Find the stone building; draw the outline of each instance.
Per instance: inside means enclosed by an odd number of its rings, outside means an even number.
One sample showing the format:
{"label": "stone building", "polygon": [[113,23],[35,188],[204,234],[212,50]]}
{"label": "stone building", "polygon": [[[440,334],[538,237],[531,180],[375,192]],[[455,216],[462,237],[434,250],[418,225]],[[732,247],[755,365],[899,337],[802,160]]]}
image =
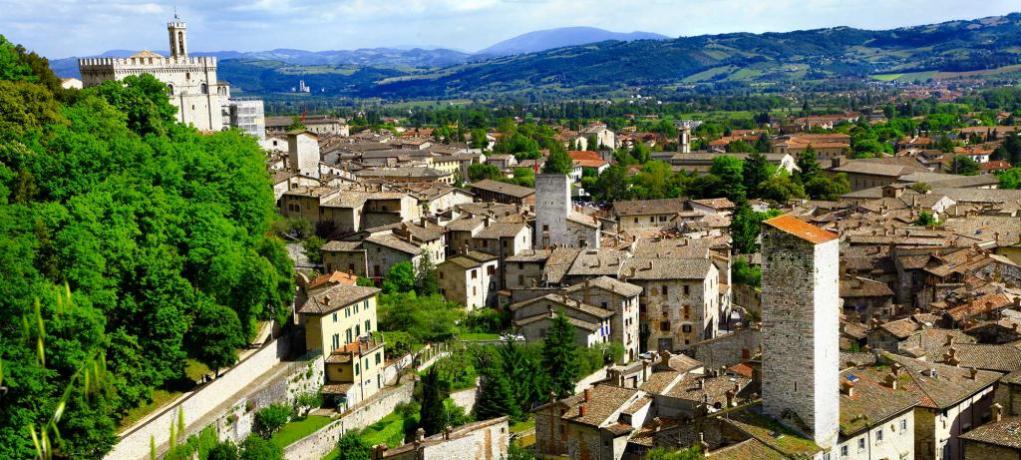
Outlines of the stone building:
{"label": "stone building", "polygon": [[541,249],[557,246],[599,248],[601,236],[600,223],[591,217],[574,211],[571,196],[570,177],[560,174],[538,174],[536,178],[535,206],[536,214],[534,247]]}
{"label": "stone building", "polygon": [[696,342],[716,337],[719,326],[720,274],[715,265],[707,258],[669,258],[635,257],[623,263],[622,277],[629,283],[641,286],[640,309],[642,334],[646,336],[646,350],[675,350]]}
{"label": "stone building", "polygon": [[765,413],[791,428],[808,436],[824,449],[832,448],[837,442],[840,412],[838,356],[839,344],[839,241],[836,235],[791,216],[784,215],[764,221],[762,229],[763,276],[762,281],[762,322],[763,358],[762,398]]}
{"label": "stone building", "polygon": [[624,347],[624,363],[635,360],[640,352],[639,315],[639,296],[643,289],[636,285],[620,281],[614,278],[603,276],[570,286],[564,290],[566,295],[589,305],[596,306],[615,312],[611,319],[610,340],[619,343]]}
{"label": "stone building", "polygon": [[562,313],[574,328],[577,346],[586,348],[610,342],[614,311],[588,304],[574,298],[558,293],[550,293],[510,305],[509,309],[513,316],[513,326],[530,342],[539,341],[544,339],[556,315]]}
{"label": "stone building", "polygon": [[996,460],[1021,459],[1021,417],[1004,417],[1002,406],[996,405],[993,408],[994,414],[990,422],[975,429],[961,436],[963,443],[963,455],[966,460]]}
{"label": "stone building", "polygon": [[171,104],[178,108],[177,121],[193,126],[202,131],[220,131],[223,127],[223,107],[228,103],[229,87],[217,80],[217,57],[193,57],[188,55],[187,26],[175,16],[167,25],[170,50],[170,56],[166,57],[150,51],[143,51],[126,58],[88,58],[79,60],[79,67],[84,87],[95,86],[109,80],[119,80],[132,75],[150,74],[167,85]]}
{"label": "stone building", "polygon": [[498,260],[496,256],[476,251],[469,251],[464,254],[455,255],[437,266],[437,275],[441,294],[449,300],[465,306],[469,310],[495,306],[498,282],[497,278]]}
{"label": "stone building", "polygon": [[377,445],[374,449],[372,460],[452,460],[468,458],[482,460],[496,460],[506,458],[510,441],[509,423],[507,416],[487,420],[474,422],[455,428],[450,428],[430,437],[424,437],[424,430],[419,429],[413,442],[389,450],[385,444]]}

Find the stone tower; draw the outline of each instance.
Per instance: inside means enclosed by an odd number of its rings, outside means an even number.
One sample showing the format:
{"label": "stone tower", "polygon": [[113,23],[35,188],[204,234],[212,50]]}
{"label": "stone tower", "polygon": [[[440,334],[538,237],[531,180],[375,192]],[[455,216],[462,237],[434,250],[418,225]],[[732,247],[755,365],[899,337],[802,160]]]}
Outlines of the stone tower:
{"label": "stone tower", "polygon": [[171,58],[187,58],[188,54],[187,49],[187,27],[185,22],[181,21],[175,13],[174,19],[167,23]]}
{"label": "stone tower", "polygon": [[567,227],[567,217],[571,211],[570,180],[566,174],[538,174],[535,181],[536,191],[536,225],[534,242],[536,248],[547,248],[555,245],[574,246],[577,242],[573,241]]}
{"label": "stone tower", "polygon": [[689,127],[683,126],[680,131],[679,138],[678,149],[680,153],[691,153],[691,148],[690,143],[691,131]]}
{"label": "stone tower", "polygon": [[824,449],[833,447],[837,440],[839,421],[839,371],[838,367],[839,339],[839,289],[838,285],[839,245],[838,236],[789,215],[785,215],[764,221],[762,231],[762,253],[763,265],[762,288],[762,399],[765,413],[787,426],[808,436]]}

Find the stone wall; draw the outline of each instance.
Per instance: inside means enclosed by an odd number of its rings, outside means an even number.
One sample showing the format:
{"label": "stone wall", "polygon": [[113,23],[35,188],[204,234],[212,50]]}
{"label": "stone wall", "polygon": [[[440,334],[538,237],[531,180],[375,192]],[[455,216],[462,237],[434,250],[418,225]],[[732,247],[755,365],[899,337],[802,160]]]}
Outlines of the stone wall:
{"label": "stone wall", "polygon": [[396,387],[389,387],[364,401],[358,406],[345,413],[341,417],[323,428],[296,442],[284,449],[284,457],[289,460],[317,460],[326,456],[335,446],[340,437],[349,430],[365,428],[393,412],[398,404],[410,402],[413,397],[414,381],[409,380]]}
{"label": "stone wall", "polygon": [[270,342],[216,379],[202,387],[170,407],[162,409],[159,415],[127,432],[104,458],[109,459],[135,459],[147,457],[150,449],[150,439],[154,439],[158,446],[164,445],[169,439],[170,427],[177,422],[179,412],[183,411],[188,433],[199,431],[194,425],[234,397],[239,390],[253,384],[258,378],[278,365],[289,350],[289,342],[285,339],[278,339]]}
{"label": "stone wall", "polygon": [[451,392],[450,397],[455,404],[463,408],[467,414],[471,412],[476,402],[478,389],[477,387],[471,388],[454,392]]}
{"label": "stone wall", "polygon": [[758,353],[762,344],[760,331],[755,328],[736,329],[733,333],[693,344],[685,350],[686,354],[702,362],[706,368],[718,368],[722,366],[730,366],[747,360]]}

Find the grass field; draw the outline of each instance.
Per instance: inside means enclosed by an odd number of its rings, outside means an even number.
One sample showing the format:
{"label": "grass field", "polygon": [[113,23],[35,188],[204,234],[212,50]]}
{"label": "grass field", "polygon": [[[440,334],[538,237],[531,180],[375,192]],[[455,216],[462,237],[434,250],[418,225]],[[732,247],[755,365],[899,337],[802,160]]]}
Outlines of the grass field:
{"label": "grass field", "polygon": [[[391,448],[399,446],[403,444],[404,432],[404,420],[400,414],[394,412],[361,431],[362,438],[370,445],[385,444]],[[324,460],[336,460],[339,456],[338,448],[334,448],[328,455],[324,457]]]}
{"label": "grass field", "polygon": [[119,422],[118,430],[122,430],[130,426],[150,413],[159,409],[180,396],[184,393],[180,391],[170,391],[162,389],[157,389],[153,391],[152,402],[129,410]]}
{"label": "grass field", "polygon": [[303,438],[329,424],[332,419],[328,417],[310,415],[304,419],[293,421],[288,423],[276,433],[272,436],[271,441],[276,445],[283,448]]}
{"label": "grass field", "polygon": [[500,335],[495,333],[463,333],[458,335],[458,338],[463,341],[485,341],[498,340],[500,337]]}

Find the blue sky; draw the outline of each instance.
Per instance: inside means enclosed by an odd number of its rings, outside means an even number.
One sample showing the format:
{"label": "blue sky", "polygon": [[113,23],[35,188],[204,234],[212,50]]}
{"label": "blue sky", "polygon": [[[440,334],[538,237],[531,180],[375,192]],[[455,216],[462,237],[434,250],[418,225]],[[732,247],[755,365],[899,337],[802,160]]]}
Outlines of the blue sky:
{"label": "blue sky", "polygon": [[640,30],[675,36],[745,31],[752,32],[783,31],[843,25],[879,29],[1004,14],[1021,9],[1018,0],[559,0],[252,0],[241,2],[210,0],[178,0],[172,3],[119,1],[51,0],[0,0],[0,34],[52,58],[94,54],[110,49],[166,49],[165,23],[176,7],[181,17],[189,23],[191,49],[198,51],[235,50],[245,51],[290,48],[311,50],[348,49],[383,46],[448,47],[472,52],[522,32],[565,26],[593,26],[621,32]]}

